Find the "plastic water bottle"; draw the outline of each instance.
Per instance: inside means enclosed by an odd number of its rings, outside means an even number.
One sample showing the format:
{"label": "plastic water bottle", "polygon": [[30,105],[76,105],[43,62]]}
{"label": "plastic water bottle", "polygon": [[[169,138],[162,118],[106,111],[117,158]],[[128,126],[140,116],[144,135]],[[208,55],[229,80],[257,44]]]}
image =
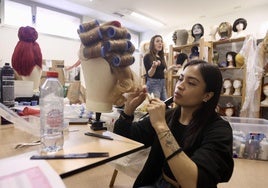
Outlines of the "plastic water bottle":
{"label": "plastic water bottle", "polygon": [[40,92],[40,96],[39,100],[40,104],[40,126],[41,148],[41,152],[55,152],[63,149],[64,139],[63,128],[64,130],[64,91],[62,86],[58,79],[58,72],[47,71],[47,79],[41,87]]}

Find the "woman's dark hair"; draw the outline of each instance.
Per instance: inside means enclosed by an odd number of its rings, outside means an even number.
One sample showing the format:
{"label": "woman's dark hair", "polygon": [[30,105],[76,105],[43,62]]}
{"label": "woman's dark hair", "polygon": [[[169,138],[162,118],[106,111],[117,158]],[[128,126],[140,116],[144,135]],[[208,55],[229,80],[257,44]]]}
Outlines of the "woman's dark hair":
{"label": "woman's dark hair", "polygon": [[[154,46],[154,42],[157,37],[159,37],[163,40],[162,36],[160,35],[155,35],[151,38],[149,48],[149,52],[151,55],[152,58],[154,58],[150,60],[153,61],[157,60],[156,56],[156,52]],[[164,56],[164,46],[161,50],[161,51],[158,52],[159,57],[160,56],[162,64],[163,62],[166,67],[166,64]]]}
{"label": "woman's dark hair", "polygon": [[220,96],[222,88],[222,80],[223,80],[221,72],[218,66],[214,65],[202,60],[193,60],[189,62],[184,66],[184,69],[190,66],[198,66],[198,68],[206,85],[205,92],[213,92],[214,94],[211,99],[206,102],[203,102],[203,105],[193,113],[193,118],[188,127],[187,137],[185,137],[185,146],[188,146],[192,144],[191,141],[195,140],[195,138],[202,129],[210,123],[208,121],[212,119],[216,115],[216,111],[215,110],[219,101]]}
{"label": "woman's dark hair", "polygon": [[199,26],[201,30],[200,38],[201,37],[204,35],[204,27],[199,23],[197,23],[193,25],[191,31],[192,36],[195,37],[194,33],[193,32],[194,28],[197,26]]}
{"label": "woman's dark hair", "polygon": [[245,30],[247,26],[247,22],[246,19],[242,18],[238,18],[238,20],[237,18],[233,24],[233,28],[231,29],[235,32],[237,32],[237,30],[236,26],[240,23],[244,24],[243,25],[243,30]]}

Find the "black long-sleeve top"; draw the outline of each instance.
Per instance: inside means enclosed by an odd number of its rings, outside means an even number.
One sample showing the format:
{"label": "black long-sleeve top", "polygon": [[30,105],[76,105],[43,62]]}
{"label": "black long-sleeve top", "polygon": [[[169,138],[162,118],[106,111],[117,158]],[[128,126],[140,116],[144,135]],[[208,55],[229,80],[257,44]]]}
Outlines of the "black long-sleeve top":
{"label": "black long-sleeve top", "polygon": [[160,66],[158,66],[157,65],[156,70],[153,76],[151,77],[148,75],[148,71],[149,71],[153,63],[153,61],[151,59],[151,53],[150,55],[149,53],[144,56],[143,61],[145,68],[146,72],[146,76],[152,78],[157,79],[163,79],[165,78],[165,74],[164,71],[166,68],[165,64],[162,61],[160,57],[156,57],[158,61],[159,60],[161,62]]}
{"label": "black long-sleeve top", "polygon": [[[232,129],[229,123],[216,114],[215,117],[208,122],[210,122],[197,136],[192,146],[184,151],[198,167],[198,177],[197,188],[216,188],[218,183],[228,181],[232,175],[234,164],[232,156]],[[119,118],[115,123],[114,132],[121,135],[142,143],[147,147],[152,146],[147,160],[142,170],[134,183],[133,187],[138,187],[148,185],[152,185],[160,176],[163,170],[170,178],[175,179],[167,163],[164,162],[165,158],[164,154],[157,136],[150,122],[149,118],[144,118],[143,120],[136,122],[132,122]],[[187,126],[183,125],[178,122],[179,112],[175,109],[167,111],[166,119],[172,133],[180,146],[184,146],[183,138]]]}

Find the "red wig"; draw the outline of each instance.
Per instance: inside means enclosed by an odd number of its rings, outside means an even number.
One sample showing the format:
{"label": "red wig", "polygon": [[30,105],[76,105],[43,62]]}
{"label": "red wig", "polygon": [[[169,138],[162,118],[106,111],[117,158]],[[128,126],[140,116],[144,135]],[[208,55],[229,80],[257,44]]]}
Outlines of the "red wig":
{"label": "red wig", "polygon": [[42,55],[41,50],[38,43],[34,41],[36,41],[38,37],[38,33],[37,32],[33,27],[28,26],[24,27],[20,27],[18,33],[19,42],[17,44],[14,50],[12,57],[12,66],[17,73],[22,76],[29,76],[31,73],[35,65],[38,65],[42,70]]}

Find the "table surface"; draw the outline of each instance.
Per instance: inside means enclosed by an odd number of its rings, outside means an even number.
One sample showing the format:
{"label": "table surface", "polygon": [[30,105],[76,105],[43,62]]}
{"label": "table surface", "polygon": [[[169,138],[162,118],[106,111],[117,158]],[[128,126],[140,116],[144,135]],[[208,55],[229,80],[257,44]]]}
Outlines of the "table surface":
{"label": "table surface", "polygon": [[[79,159],[46,160],[58,174],[63,178],[67,177],[69,176],[111,161],[127,155],[137,151],[143,148],[143,144],[134,141],[118,135],[108,131],[93,131],[96,133],[104,134],[105,135],[110,136],[115,140],[110,140],[93,137],[84,135],[85,132],[94,132],[90,129],[89,125],[70,125],[69,132],[66,132],[64,136],[64,149],[56,153],[59,154],[80,153],[93,152],[109,152],[109,157]],[[24,142],[29,142],[40,139],[39,138],[12,126],[5,126],[6,127],[1,126],[0,131],[0,148],[1,146],[0,155],[0,159],[28,152],[35,151],[39,151],[39,146],[33,146],[16,149],[13,148],[19,143]]]}
{"label": "table surface", "polygon": [[[85,136],[84,133],[92,130],[86,125],[71,125],[69,129],[70,132],[65,134],[64,150],[60,151],[61,154],[73,153],[96,152],[109,152],[109,157],[103,158],[76,159],[72,160],[47,160],[48,162],[59,175],[63,178],[68,177],[75,174],[83,176],[85,170],[98,166],[139,150],[143,148],[142,144],[120,136],[110,132],[104,132],[103,134],[114,137],[114,141]],[[243,159],[235,159],[234,171],[230,181],[227,183],[222,183],[217,186],[220,188],[235,188],[239,187],[248,188],[264,188],[268,187],[268,180],[267,176],[268,168],[268,161],[263,161]],[[27,142],[39,139],[34,136],[13,127],[5,126],[7,127],[0,126],[0,159],[3,158],[37,150],[39,149],[39,146],[34,146],[18,149],[14,149],[16,144],[22,142]]]}

